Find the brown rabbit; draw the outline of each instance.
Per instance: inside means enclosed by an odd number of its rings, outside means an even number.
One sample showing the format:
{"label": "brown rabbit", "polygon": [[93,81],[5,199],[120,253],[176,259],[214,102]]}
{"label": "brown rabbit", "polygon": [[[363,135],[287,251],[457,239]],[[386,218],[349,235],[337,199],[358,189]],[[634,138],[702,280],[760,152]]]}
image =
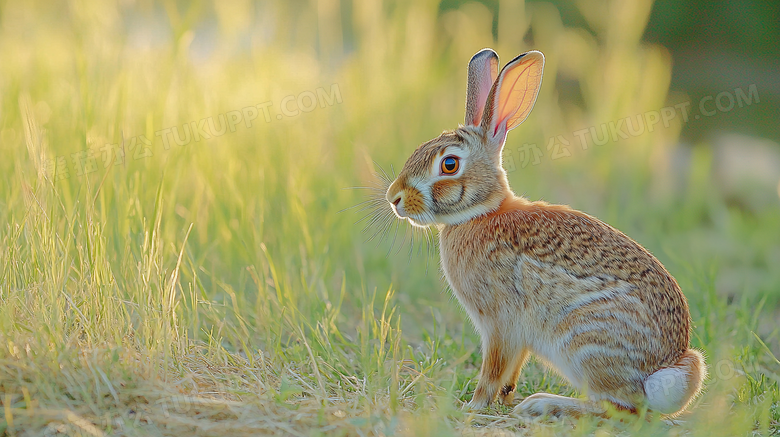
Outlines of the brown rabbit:
{"label": "brown rabbit", "polygon": [[593,217],[565,206],[529,201],[512,193],[503,168],[501,154],[507,132],[523,122],[531,111],[541,84],[545,56],[532,50],[513,59],[498,73],[498,55],[488,48],[477,53],[469,63],[465,125],[418,146],[387,191],[386,198],[398,216],[417,226],[438,226],[442,267],[450,286],[475,325],[482,339],[483,360],[479,382],[469,406],[476,409],[486,407],[498,396],[505,403],[510,403],[520,372],[531,352],[589,396],[588,401],[539,392],[523,400],[514,411],[534,415],[606,414],[605,400],[621,410],[636,411],[643,406],[669,416],[681,413],[699,392],[707,370],[701,353],[689,348],[690,316],[686,300],[677,283],[654,256],[626,235]]}

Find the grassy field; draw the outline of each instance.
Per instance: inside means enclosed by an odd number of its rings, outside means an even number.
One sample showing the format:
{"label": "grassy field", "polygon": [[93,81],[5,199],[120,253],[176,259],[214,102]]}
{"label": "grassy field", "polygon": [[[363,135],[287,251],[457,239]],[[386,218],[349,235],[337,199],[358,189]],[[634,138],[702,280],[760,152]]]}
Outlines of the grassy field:
{"label": "grassy field", "polygon": [[[709,143],[694,144],[687,160],[675,161],[675,146],[684,118],[679,114],[637,134],[581,144],[577,131],[639,114],[657,113],[688,98],[668,93],[672,62],[664,48],[640,42],[650,2],[623,2],[586,8],[586,18],[597,35],[563,26],[556,9],[549,4],[505,5],[513,20],[498,19],[494,30],[492,12],[477,3],[455,6],[434,1],[356,2],[177,3],[3,2],[0,11],[0,402],[0,433],[7,435],[513,435],[769,435],[780,433],[780,200],[775,192],[759,205],[736,201],[718,188]],[[525,124],[511,133],[504,156],[514,190],[531,198],[573,205],[623,230],[653,252],[677,279],[689,300],[694,324],[692,346],[704,351],[711,370],[703,396],[674,424],[658,419],[528,421],[502,405],[474,413],[462,409],[476,386],[480,360],[478,337],[439,273],[437,255],[419,234],[412,249],[404,224],[367,242],[377,228],[365,230],[353,208],[369,194],[353,187],[371,186],[380,167],[398,169],[417,145],[462,121],[467,59],[486,45],[494,47],[504,61],[533,47],[547,54],[545,78],[537,106]],[[573,394],[564,381],[532,361],[522,374],[517,399],[538,391]]]}

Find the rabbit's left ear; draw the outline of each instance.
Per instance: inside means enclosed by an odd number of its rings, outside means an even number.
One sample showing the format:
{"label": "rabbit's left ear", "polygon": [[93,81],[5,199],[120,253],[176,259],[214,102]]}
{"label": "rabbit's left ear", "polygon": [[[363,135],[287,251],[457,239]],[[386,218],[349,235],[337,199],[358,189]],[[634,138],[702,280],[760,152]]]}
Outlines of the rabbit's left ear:
{"label": "rabbit's left ear", "polygon": [[544,55],[538,51],[530,51],[520,55],[508,63],[502,70],[492,88],[488,97],[481,123],[489,142],[503,146],[507,132],[522,123],[530,113],[534,105],[541,85],[544,63]]}
{"label": "rabbit's left ear", "polygon": [[465,125],[479,126],[483,115],[486,102],[492,86],[498,74],[499,59],[498,56],[492,49],[487,48],[482,50],[473,56],[469,63],[468,70],[468,81],[466,103]]}

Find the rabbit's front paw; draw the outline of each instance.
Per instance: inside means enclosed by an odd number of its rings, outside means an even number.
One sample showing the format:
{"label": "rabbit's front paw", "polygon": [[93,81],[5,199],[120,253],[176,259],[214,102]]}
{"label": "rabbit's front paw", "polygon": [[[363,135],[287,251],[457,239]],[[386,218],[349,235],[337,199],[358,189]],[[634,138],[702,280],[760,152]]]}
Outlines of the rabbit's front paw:
{"label": "rabbit's front paw", "polygon": [[468,409],[473,410],[480,410],[488,407],[495,397],[496,392],[494,389],[493,391],[486,389],[484,385],[478,384],[477,389],[476,389],[472,398],[468,405]]}
{"label": "rabbit's front paw", "polygon": [[501,389],[498,394],[498,398],[499,402],[503,405],[511,405],[514,399],[515,389],[515,384],[505,384]]}
{"label": "rabbit's front paw", "polygon": [[488,407],[489,403],[485,398],[479,398],[475,395],[466,405],[466,409],[471,411],[480,410],[484,409],[484,408]]}

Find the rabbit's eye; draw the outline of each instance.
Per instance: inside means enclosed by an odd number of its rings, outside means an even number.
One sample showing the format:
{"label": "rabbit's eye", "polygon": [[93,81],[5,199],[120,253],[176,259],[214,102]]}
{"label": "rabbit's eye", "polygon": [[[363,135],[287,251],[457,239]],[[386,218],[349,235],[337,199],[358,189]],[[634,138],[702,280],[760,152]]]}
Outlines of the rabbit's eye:
{"label": "rabbit's eye", "polygon": [[457,172],[459,168],[459,158],[451,156],[445,158],[441,163],[441,170],[442,174],[453,174]]}

